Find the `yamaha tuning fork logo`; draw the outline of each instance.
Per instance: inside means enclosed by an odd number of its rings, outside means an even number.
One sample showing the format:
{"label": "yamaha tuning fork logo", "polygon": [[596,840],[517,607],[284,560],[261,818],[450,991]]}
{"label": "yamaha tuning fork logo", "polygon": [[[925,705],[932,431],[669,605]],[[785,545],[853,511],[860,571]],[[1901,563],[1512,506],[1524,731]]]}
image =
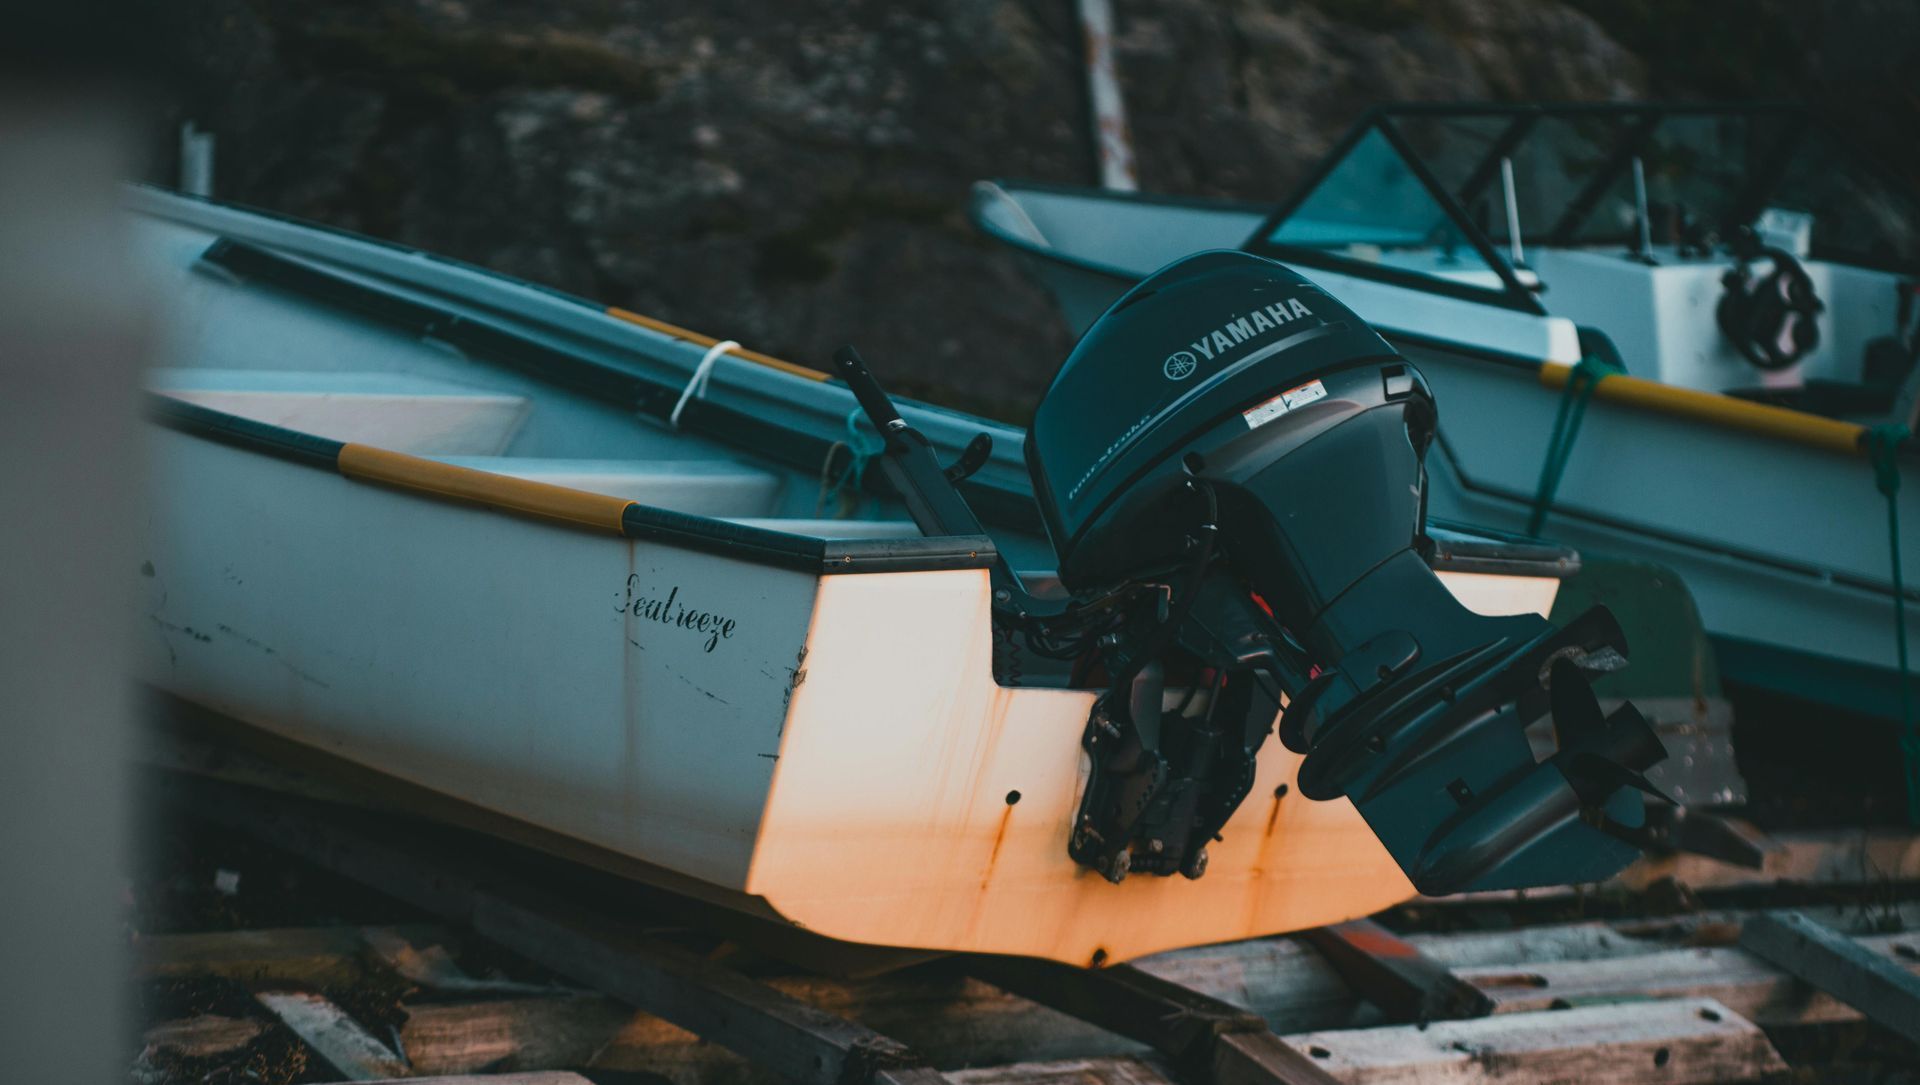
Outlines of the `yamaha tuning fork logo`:
{"label": "yamaha tuning fork logo", "polygon": [[1191,352],[1183,350],[1169,355],[1163,364],[1163,373],[1168,380],[1173,381],[1183,380],[1192,375],[1197,368],[1197,360]]}

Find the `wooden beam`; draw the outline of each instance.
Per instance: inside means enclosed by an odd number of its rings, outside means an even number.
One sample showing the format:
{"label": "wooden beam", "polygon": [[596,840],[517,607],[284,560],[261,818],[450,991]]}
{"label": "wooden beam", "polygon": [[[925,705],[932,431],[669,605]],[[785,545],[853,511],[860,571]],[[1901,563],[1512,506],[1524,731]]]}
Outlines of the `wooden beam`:
{"label": "wooden beam", "polygon": [[1624,1085],[1657,1080],[1664,1085],[1703,1085],[1759,1079],[1788,1070],[1761,1030],[1712,1000],[1691,999],[1632,1003],[1409,1026],[1296,1034],[1283,1039],[1346,1085],[1475,1085],[1518,1082],[1578,1082],[1582,1085]]}
{"label": "wooden beam", "polygon": [[1332,1079],[1309,1062],[1284,1049],[1272,1035],[1264,1019],[1249,1011],[1127,964],[1099,970],[1078,969],[1053,962],[996,957],[969,958],[968,969],[979,978],[1011,992],[1153,1047],[1189,1073],[1212,1074],[1216,1081],[1269,1085],[1334,1085]]}
{"label": "wooden beam", "polygon": [[[515,866],[508,846],[408,822],[201,780],[175,789],[169,797],[183,802],[191,815],[242,832],[461,925],[559,973],[661,1017],[800,1082],[833,1085],[943,1081],[906,1047],[866,1027],[821,1011],[680,948],[635,934],[632,928],[518,884],[494,884]],[[458,858],[477,846],[488,860],[484,863]]]}
{"label": "wooden beam", "polygon": [[452,1074],[496,1070],[532,1070],[555,1067],[602,1067],[601,1056],[611,1047],[622,1045],[627,1028],[640,1018],[656,1026],[644,1036],[670,1042],[683,1037],[685,1046],[705,1049],[711,1064],[740,1063],[738,1057],[700,1041],[689,1033],[606,998],[583,996],[565,998],[525,999],[408,1006],[408,1021],[401,1027],[401,1041],[417,1073]]}
{"label": "wooden beam", "polygon": [[1213,1039],[1226,1032],[1266,1029],[1265,1022],[1248,1011],[1126,964],[1098,970],[1079,969],[1053,962],[1002,957],[969,958],[966,968],[976,977],[1002,989],[1147,1045],[1183,1065],[1210,1059]]}
{"label": "wooden beam", "polygon": [[1403,1023],[1482,1017],[1492,1012],[1495,1002],[1482,991],[1457,977],[1448,967],[1426,956],[1417,948],[1370,919],[1361,919],[1304,932],[1301,937],[1320,952],[1354,990],[1381,1009],[1391,1021]]}
{"label": "wooden beam", "polygon": [[1759,915],[1746,922],[1740,940],[1740,946],[1862,1013],[1867,1019],[1920,1043],[1920,976],[1892,961],[1872,953],[1857,942],[1794,912]]}
{"label": "wooden beam", "polygon": [[[1405,940],[1487,993],[1501,1015],[1646,997],[1710,997],[1766,1028],[1859,1020],[1859,1013],[1734,946],[1745,913],[1716,912],[1668,919],[1558,924],[1504,931],[1411,935]],[[774,1085],[776,1075],[657,1017],[596,997],[558,996],[412,1005],[400,1042],[418,1072],[440,1074],[560,1066],[655,1072],[681,1085]],[[1026,1000],[940,964],[857,981],[798,974],[765,977],[760,981],[799,1001],[860,1022],[907,1044],[939,1068],[999,1063],[1068,1064],[1099,1056],[1139,1056],[1141,1043]],[[1357,999],[1320,954],[1290,937],[1178,950],[1135,962],[1141,971],[1255,1012],[1282,1034],[1386,1024],[1378,1009]],[[324,972],[342,966],[316,949],[357,945],[357,928],[338,927],[255,936],[260,932],[150,936],[140,940],[142,960],[169,974],[192,974],[194,954],[204,951],[220,970],[277,972],[279,958],[306,962]],[[219,1048],[235,1029],[197,1020],[155,1026],[146,1039]],[[1872,934],[1855,939],[1869,953],[1920,971],[1920,935]],[[1899,916],[1920,927],[1920,906],[1873,916],[1840,908],[1808,909],[1829,924],[1851,923],[1858,930]],[[446,942],[446,929],[403,928],[420,943]]]}
{"label": "wooden beam", "polygon": [[[1277,1047],[1348,1085],[1497,1085],[1521,1081],[1578,1081],[1586,1085],[1621,1085],[1656,1080],[1666,1085],[1715,1085],[1723,1081],[1760,1079],[1788,1070],[1759,1029],[1708,999],[1638,1003],[1432,1024],[1298,1034],[1262,1042],[1260,1033],[1234,1033],[1222,1037],[1228,1061],[1214,1076],[1221,1084],[1276,1080],[1271,1070],[1243,1078],[1232,1061],[1253,1064]],[[1095,1059],[1072,1062],[1077,1073],[1056,1079],[1076,1084],[1137,1082],[1137,1060]],[[970,1085],[1017,1085],[1020,1066],[959,1072],[953,1077]]]}
{"label": "wooden beam", "polygon": [[1304,1052],[1267,1030],[1232,1033],[1220,1036],[1214,1048],[1211,1075],[1213,1085],[1340,1085],[1339,1081]]}
{"label": "wooden beam", "polygon": [[[1859,1013],[1734,946],[1744,913],[1718,912],[1669,919],[1560,924],[1505,931],[1411,935],[1406,940],[1488,994],[1500,1015],[1647,997],[1710,997],[1766,1028],[1859,1020]],[[412,1005],[400,1039],[417,1072],[443,1074],[562,1065],[653,1072],[682,1085],[773,1085],[777,1076],[671,1023],[602,998],[560,996]],[[1000,1063],[1066,1064],[1099,1056],[1138,1056],[1144,1047],[1135,1041],[982,983],[943,963],[858,981],[805,975],[772,975],[761,981],[797,1000],[855,1020],[907,1044],[939,1068]],[[1290,937],[1178,950],[1136,962],[1141,971],[1257,1013],[1282,1033],[1386,1024],[1378,1010],[1355,997],[1320,954]],[[142,957],[172,974],[191,974],[193,953],[204,950],[223,968],[268,969],[282,947],[296,960],[315,947],[352,945],[355,927],[285,932],[263,940],[248,932],[142,938]],[[155,1026],[146,1039],[218,1047],[235,1029],[197,1020]],[[1856,938],[1861,947],[1905,968],[1920,970],[1920,935],[1874,934]],[[1875,917],[1838,908],[1813,910],[1827,922],[1865,929]],[[446,941],[444,928],[405,928],[420,942]],[[1899,913],[1920,927],[1920,908]]]}
{"label": "wooden beam", "polygon": [[350,1081],[375,1081],[407,1076],[412,1071],[406,1061],[369,1033],[347,1013],[320,995],[303,992],[255,992],[255,999],[275,1015],[340,1074]]}
{"label": "wooden beam", "polygon": [[149,1052],[168,1050],[188,1058],[202,1058],[222,1054],[245,1046],[266,1031],[269,1025],[264,1021],[213,1014],[204,1014],[190,1018],[164,1021],[148,1027],[143,1037],[144,1049]]}
{"label": "wooden beam", "polygon": [[552,984],[535,984],[488,978],[476,978],[466,973],[454,959],[441,938],[417,936],[393,927],[366,927],[360,931],[366,946],[399,976],[427,989],[451,994],[546,997],[582,993]]}
{"label": "wooden beam", "polygon": [[589,1080],[575,1073],[559,1071],[501,1074],[501,1075],[413,1077],[372,1082],[364,1085],[594,1085]]}
{"label": "wooden beam", "polygon": [[696,1034],[804,1081],[829,1082],[902,1080],[916,1076],[918,1058],[903,1045],[848,1020],[830,1014],[677,947],[634,935],[620,925],[565,904],[506,891],[475,893],[470,921],[478,934],[625,1002],[642,1007]]}
{"label": "wooden beam", "polygon": [[954,1071],[947,1076],[958,1085],[1173,1085],[1174,1079],[1159,1067],[1142,1059],[1108,1057],[1024,1062]]}
{"label": "wooden beam", "polygon": [[[1633,998],[1709,997],[1721,1002],[1736,1013],[1765,1027],[1817,1024],[1856,1020],[1859,1014],[1831,996],[1797,982],[1790,974],[1739,947],[1714,946],[1674,949],[1629,957],[1581,961],[1549,961],[1459,969],[1461,977],[1486,991],[1495,1001],[1497,1015]],[[1850,940],[1863,952],[1908,972],[1920,971],[1920,937],[1909,935],[1872,935]]]}
{"label": "wooden beam", "polygon": [[[142,935],[132,944],[135,977],[143,979],[192,975],[218,975],[250,986],[266,983],[320,988],[357,979],[364,971],[359,958],[368,946],[362,930],[351,925],[210,932]],[[451,937],[443,928],[422,925],[391,929],[393,936],[424,944],[438,943]]]}

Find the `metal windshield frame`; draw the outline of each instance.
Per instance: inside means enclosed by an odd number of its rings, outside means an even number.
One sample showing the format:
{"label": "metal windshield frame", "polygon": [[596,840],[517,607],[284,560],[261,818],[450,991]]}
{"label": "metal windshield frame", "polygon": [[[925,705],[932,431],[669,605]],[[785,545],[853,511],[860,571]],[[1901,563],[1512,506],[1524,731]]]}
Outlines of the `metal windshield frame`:
{"label": "metal windshield frame", "polygon": [[[1607,192],[1624,180],[1636,156],[1665,120],[1682,117],[1728,116],[1783,119],[1784,131],[1760,154],[1760,161],[1732,202],[1729,217],[1750,222],[1781,183],[1797,149],[1809,134],[1817,131],[1831,139],[1867,173],[1898,191],[1907,191],[1894,174],[1832,132],[1819,129],[1803,108],[1787,102],[1729,103],[1612,102],[1531,104],[1467,102],[1390,104],[1372,109],[1351,127],[1315,168],[1260,224],[1242,246],[1247,251],[1305,265],[1541,315],[1546,311],[1493,241],[1464,211],[1498,175],[1499,160],[1522,145],[1542,120],[1589,117],[1616,119],[1621,122],[1598,167],[1566,205],[1540,242],[1557,248],[1570,245]],[[1348,158],[1361,141],[1378,131],[1446,218],[1502,282],[1497,290],[1346,257],[1316,248],[1272,242],[1271,237]],[[1466,175],[1458,193],[1446,190],[1408,141],[1398,119],[1436,117],[1508,118]],[[1831,249],[1824,256],[1816,239],[1814,256],[1874,269],[1908,273],[1920,272],[1920,259],[1889,260]]]}

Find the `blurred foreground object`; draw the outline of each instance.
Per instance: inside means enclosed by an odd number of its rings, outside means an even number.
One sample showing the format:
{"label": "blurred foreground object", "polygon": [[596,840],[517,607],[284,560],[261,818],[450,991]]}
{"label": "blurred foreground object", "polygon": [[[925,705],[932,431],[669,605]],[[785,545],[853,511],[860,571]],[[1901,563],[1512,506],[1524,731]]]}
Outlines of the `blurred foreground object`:
{"label": "blurred foreground object", "polygon": [[147,350],[149,322],[126,258],[119,192],[138,132],[124,73],[80,11],[13,18],[0,57],[0,258],[8,272],[0,280],[0,501],[9,512],[0,560],[7,573],[0,591],[0,708],[0,868],[8,882],[0,963],[7,1012],[0,1039],[8,1053],[9,1081],[106,1081],[120,1074],[124,931],[119,911],[127,814],[121,768],[130,706],[125,659],[136,620],[125,603],[135,572],[129,540],[143,514],[133,424],[137,370]]}

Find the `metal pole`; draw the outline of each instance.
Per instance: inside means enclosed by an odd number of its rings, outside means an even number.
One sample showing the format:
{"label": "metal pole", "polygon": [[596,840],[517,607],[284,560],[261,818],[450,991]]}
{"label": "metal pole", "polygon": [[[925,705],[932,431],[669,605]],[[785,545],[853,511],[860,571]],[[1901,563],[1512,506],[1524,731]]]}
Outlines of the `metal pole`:
{"label": "metal pole", "polygon": [[179,141],[179,188],[184,194],[201,197],[211,197],[213,192],[214,152],[214,134],[197,129],[189,120],[181,125]]}
{"label": "metal pole", "polygon": [[1648,203],[1643,164],[1642,159],[1637,155],[1632,158],[1632,168],[1637,226],[1635,255],[1643,259],[1650,259],[1651,245]]}
{"label": "metal pole", "polygon": [[1078,0],[1077,7],[1085,41],[1085,58],[1101,184],[1105,189],[1133,191],[1138,188],[1124,105],[1112,52],[1113,16],[1109,0]]}
{"label": "metal pole", "polygon": [[1500,160],[1504,200],[1509,238],[1510,258],[1515,268],[1523,267],[1525,263],[1514,175],[1510,156],[1503,156]]}

